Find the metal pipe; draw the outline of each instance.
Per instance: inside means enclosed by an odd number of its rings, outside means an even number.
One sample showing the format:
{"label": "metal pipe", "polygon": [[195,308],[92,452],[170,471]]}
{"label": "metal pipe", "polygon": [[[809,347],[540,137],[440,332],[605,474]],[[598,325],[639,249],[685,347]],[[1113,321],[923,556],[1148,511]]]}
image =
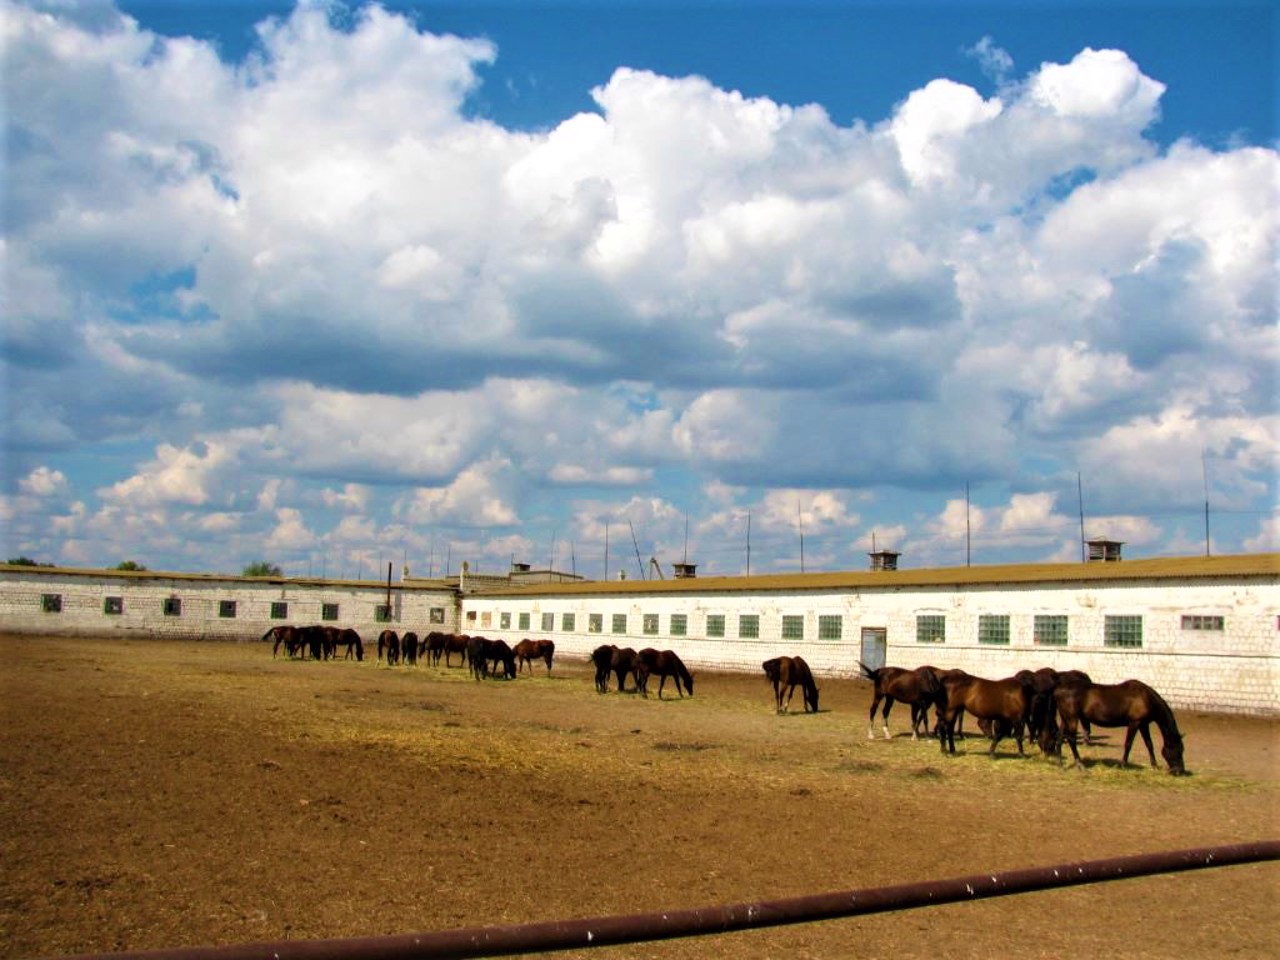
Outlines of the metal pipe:
{"label": "metal pipe", "polygon": [[838,892],[776,900],[655,913],[416,933],[370,938],[267,942],[219,947],[196,947],[86,955],[74,960],[340,960],[400,960],[507,956],[716,934],[991,898],[1084,884],[1256,862],[1280,860],[1279,840],[1119,857],[885,887]]}

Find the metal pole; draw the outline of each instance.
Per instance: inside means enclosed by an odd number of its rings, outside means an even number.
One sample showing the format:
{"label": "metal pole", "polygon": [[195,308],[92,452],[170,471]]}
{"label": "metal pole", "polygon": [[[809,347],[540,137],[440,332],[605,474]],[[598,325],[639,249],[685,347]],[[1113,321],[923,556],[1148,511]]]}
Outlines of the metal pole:
{"label": "metal pole", "polygon": [[166,950],[88,954],[72,960],[356,960],[408,960],[508,956],[707,935],[888,912],[1137,877],[1258,862],[1280,860],[1280,839],[1071,863],[950,879],[704,908],[504,926],[482,927],[368,938],[303,941],[281,941],[222,947],[188,947]]}

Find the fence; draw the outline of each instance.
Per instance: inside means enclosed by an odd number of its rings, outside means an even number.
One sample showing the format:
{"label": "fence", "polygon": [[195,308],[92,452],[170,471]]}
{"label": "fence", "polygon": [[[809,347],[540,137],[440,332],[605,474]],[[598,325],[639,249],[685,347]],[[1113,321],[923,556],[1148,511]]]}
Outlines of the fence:
{"label": "fence", "polygon": [[80,960],[331,960],[434,960],[506,956],[727,933],[751,929],[858,916],[1130,878],[1258,862],[1280,860],[1280,840],[1137,855],[878,888],[872,888],[769,901],[664,912],[409,934],[372,938],[268,942],[243,945],[84,955]]}

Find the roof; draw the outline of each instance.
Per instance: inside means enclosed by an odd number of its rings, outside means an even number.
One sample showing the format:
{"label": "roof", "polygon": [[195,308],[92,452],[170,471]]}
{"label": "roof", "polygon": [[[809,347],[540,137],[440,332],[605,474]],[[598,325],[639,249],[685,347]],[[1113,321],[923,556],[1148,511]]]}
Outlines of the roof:
{"label": "roof", "polygon": [[1224,578],[1254,578],[1280,582],[1280,552],[1209,557],[1140,559],[1108,562],[981,565],[961,567],[731,576],[662,580],[589,581],[577,583],[550,583],[476,590],[477,596],[550,596],[806,591],[981,586],[1061,582],[1073,583]]}
{"label": "roof", "polygon": [[[389,584],[384,580],[356,580],[331,578],[278,576],[250,577],[235,574],[174,572],[150,570],[131,570],[76,568],[36,565],[0,563],[0,573],[58,577],[89,577],[141,581],[149,580],[276,585],[290,585],[302,587],[335,587],[386,590]],[[434,591],[456,592],[456,584],[440,579],[414,578],[410,581],[394,581],[389,585],[392,590]]]}

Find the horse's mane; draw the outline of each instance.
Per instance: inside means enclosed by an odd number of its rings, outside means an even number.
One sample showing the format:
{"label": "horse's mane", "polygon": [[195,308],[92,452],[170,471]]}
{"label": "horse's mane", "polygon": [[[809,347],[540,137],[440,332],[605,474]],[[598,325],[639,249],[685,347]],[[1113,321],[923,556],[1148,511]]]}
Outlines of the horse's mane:
{"label": "horse's mane", "polygon": [[1182,735],[1179,729],[1172,709],[1157,690],[1148,686],[1148,691],[1153,709],[1154,718],[1162,733],[1166,738],[1171,735],[1181,740]]}

